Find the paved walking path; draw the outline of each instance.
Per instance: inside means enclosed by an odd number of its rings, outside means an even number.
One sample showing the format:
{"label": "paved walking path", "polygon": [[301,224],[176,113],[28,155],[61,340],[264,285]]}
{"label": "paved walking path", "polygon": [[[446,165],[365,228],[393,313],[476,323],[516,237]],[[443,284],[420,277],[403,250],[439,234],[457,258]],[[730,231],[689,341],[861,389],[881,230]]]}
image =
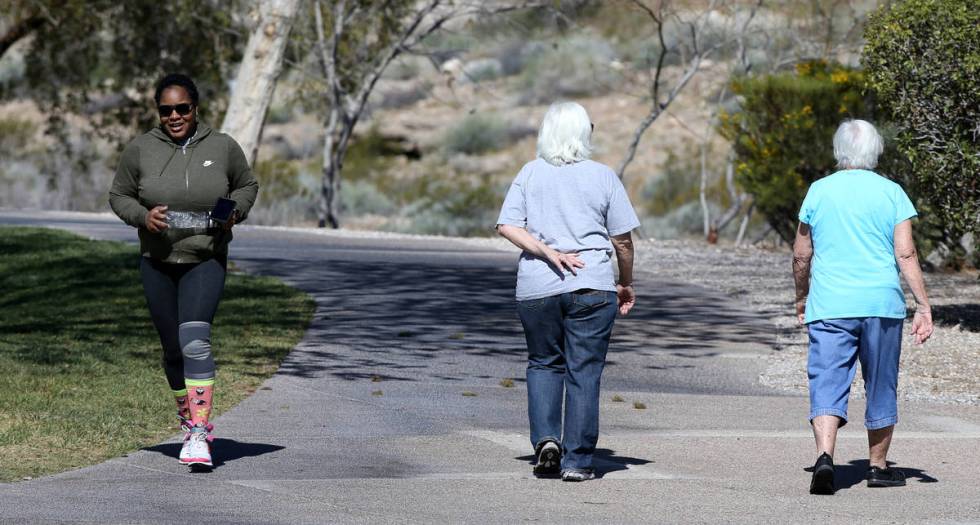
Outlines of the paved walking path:
{"label": "paved walking path", "polygon": [[[853,424],[843,429],[837,455],[839,493],[833,497],[809,497],[807,468],[814,459],[804,397],[780,395],[761,386],[757,379],[774,335],[769,328],[728,298],[703,288],[661,281],[647,272],[639,282],[637,308],[617,323],[603,385],[600,449],[597,459],[601,480],[579,484],[531,478],[523,377],[524,343],[512,300],[515,256],[448,239],[320,233],[238,226],[230,259],[247,271],[278,277],[314,295],[318,306],[312,327],[278,372],[251,397],[216,420],[216,469],[210,474],[190,474],[176,462],[177,438],[105,463],[28,482],[0,484],[0,522],[205,523],[462,522],[790,522],[919,521],[980,522],[980,408],[904,403],[891,457],[910,474],[909,487],[869,490],[861,481],[867,465],[861,402],[852,402]],[[136,232],[107,216],[0,211],[0,224],[45,224],[104,239],[133,240]],[[515,379],[512,389],[499,385],[504,378]]]}

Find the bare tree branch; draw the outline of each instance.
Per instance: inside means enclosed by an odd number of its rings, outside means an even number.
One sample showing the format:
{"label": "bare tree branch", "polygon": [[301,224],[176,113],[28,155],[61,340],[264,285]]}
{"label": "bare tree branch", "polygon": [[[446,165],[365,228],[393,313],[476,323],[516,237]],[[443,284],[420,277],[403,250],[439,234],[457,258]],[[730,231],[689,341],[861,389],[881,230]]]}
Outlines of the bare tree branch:
{"label": "bare tree branch", "polygon": [[[440,0],[431,0],[418,10],[398,37],[396,43],[390,46],[372,70],[366,74],[358,92],[350,101],[348,108],[351,114],[356,115],[360,113],[367,101],[368,97],[373,90],[378,80],[393,59],[407,47],[406,43],[411,36],[415,34],[419,27],[428,15],[434,11],[440,4]],[[452,15],[448,15],[439,18],[421,33],[427,35],[441,27]]]}
{"label": "bare tree branch", "polygon": [[703,232],[708,242],[713,243],[717,241],[719,233],[735,218],[740,210],[745,199],[745,195],[739,194],[736,188],[734,178],[734,151],[730,150],[726,162],[726,185],[731,202],[728,209],[724,211],[720,217],[711,218],[711,211],[707,202],[707,195],[708,173],[706,165],[706,159],[712,132],[717,123],[722,104],[728,93],[728,80],[736,75],[745,73],[749,70],[750,66],[745,58],[745,50],[744,39],[749,25],[754,18],[763,0],[758,0],[736,32],[735,39],[738,49],[736,55],[736,60],[728,72],[728,76],[715,102],[711,115],[706,124],[700,145],[701,157],[700,189],[699,194],[703,217]]}
{"label": "bare tree branch", "polygon": [[667,17],[665,8],[666,0],[660,2],[656,11],[640,0],[632,0],[632,3],[645,13],[654,23],[660,45],[660,51],[650,88],[651,98],[651,108],[635,130],[624,157],[617,169],[617,175],[622,179],[628,166],[634,159],[640,141],[648,128],[677,97],[690,81],[699,71],[704,60],[724,45],[731,41],[721,41],[707,48],[702,47],[701,38],[711,13],[717,9],[717,0],[712,0],[702,13],[689,22],[678,21],[688,27],[692,52],[691,58],[687,58],[684,46],[680,46],[679,50],[682,54],[682,61],[686,63],[684,72],[667,94],[665,99],[661,99],[661,82],[666,56],[669,51],[665,42],[664,29]]}
{"label": "bare tree branch", "polygon": [[380,49],[372,49],[369,40],[360,43],[350,52],[367,70],[353,74],[340,71],[340,44],[346,27],[368,21],[389,5],[385,4],[368,7],[343,0],[332,3],[332,35],[325,35],[321,0],[315,0],[314,7],[319,62],[324,76],[330,86],[328,99],[330,107],[326,121],[323,154],[323,177],[319,215],[319,226],[329,225],[336,228],[338,224],[336,205],[340,189],[342,166],[354,129],[367,107],[370,96],[387,68],[399,54],[415,52],[427,37],[444,28],[449,21],[464,16],[476,15],[487,16],[548,5],[544,0],[506,3],[489,8],[481,2],[448,2],[444,0],[428,0],[417,3],[390,40],[385,42]]}
{"label": "bare tree branch", "polygon": [[655,99],[650,110],[635,131],[632,139],[627,149],[627,153],[617,170],[617,174],[622,180],[626,168],[631,163],[635,156],[636,150],[643,135],[648,128],[673,101],[698,71],[699,71],[702,59],[708,54],[697,56],[681,78],[671,91],[663,102],[658,101]]}
{"label": "bare tree branch", "polygon": [[4,55],[9,48],[45,24],[46,20],[42,15],[32,15],[13,24],[4,34],[0,35],[0,58]]}
{"label": "bare tree branch", "polygon": [[744,215],[739,228],[735,243],[735,246],[738,247],[742,245],[744,238],[745,233],[752,214],[754,210],[754,202],[751,202]]}

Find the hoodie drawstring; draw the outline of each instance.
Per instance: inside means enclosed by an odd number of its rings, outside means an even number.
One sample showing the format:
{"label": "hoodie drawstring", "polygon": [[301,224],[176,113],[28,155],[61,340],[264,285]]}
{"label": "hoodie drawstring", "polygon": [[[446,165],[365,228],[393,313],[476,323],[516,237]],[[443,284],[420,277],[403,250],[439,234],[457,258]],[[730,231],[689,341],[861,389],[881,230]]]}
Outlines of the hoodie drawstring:
{"label": "hoodie drawstring", "polygon": [[[193,158],[193,151],[192,149],[191,157],[185,164],[185,190],[189,191],[189,168],[190,162]],[[185,157],[187,152],[187,147],[193,140],[197,136],[197,131],[195,128],[195,133],[185,141],[181,146],[182,153]]]}

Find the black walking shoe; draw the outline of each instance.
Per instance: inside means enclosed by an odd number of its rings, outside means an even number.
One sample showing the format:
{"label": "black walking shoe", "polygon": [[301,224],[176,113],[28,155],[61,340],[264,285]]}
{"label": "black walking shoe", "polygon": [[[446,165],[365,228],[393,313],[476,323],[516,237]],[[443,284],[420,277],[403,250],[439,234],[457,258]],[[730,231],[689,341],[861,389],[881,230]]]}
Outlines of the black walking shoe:
{"label": "black walking shoe", "polygon": [[810,488],[810,494],[825,495],[833,495],[835,491],[834,484],[834,466],[832,457],[828,453],[823,453],[818,458],[814,466]]}
{"label": "black walking shoe", "polygon": [[901,470],[888,468],[881,468],[872,466],[868,471],[867,482],[867,487],[894,487],[906,485],[906,476]]}
{"label": "black walking shoe", "polygon": [[546,441],[539,448],[536,454],[537,461],[533,469],[533,474],[538,477],[555,477],[560,473],[561,451],[557,444],[553,441]]}

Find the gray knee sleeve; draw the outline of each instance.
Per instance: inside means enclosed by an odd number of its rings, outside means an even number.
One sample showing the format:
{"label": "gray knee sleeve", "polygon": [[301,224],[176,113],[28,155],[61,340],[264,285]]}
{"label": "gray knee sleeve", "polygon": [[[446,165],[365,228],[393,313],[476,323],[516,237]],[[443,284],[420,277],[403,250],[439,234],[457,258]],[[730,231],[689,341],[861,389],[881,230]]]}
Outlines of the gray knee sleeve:
{"label": "gray knee sleeve", "polygon": [[209,379],[215,377],[215,366],[211,350],[210,336],[211,326],[206,322],[195,321],[179,324],[179,338],[184,364],[184,377],[192,379]]}

